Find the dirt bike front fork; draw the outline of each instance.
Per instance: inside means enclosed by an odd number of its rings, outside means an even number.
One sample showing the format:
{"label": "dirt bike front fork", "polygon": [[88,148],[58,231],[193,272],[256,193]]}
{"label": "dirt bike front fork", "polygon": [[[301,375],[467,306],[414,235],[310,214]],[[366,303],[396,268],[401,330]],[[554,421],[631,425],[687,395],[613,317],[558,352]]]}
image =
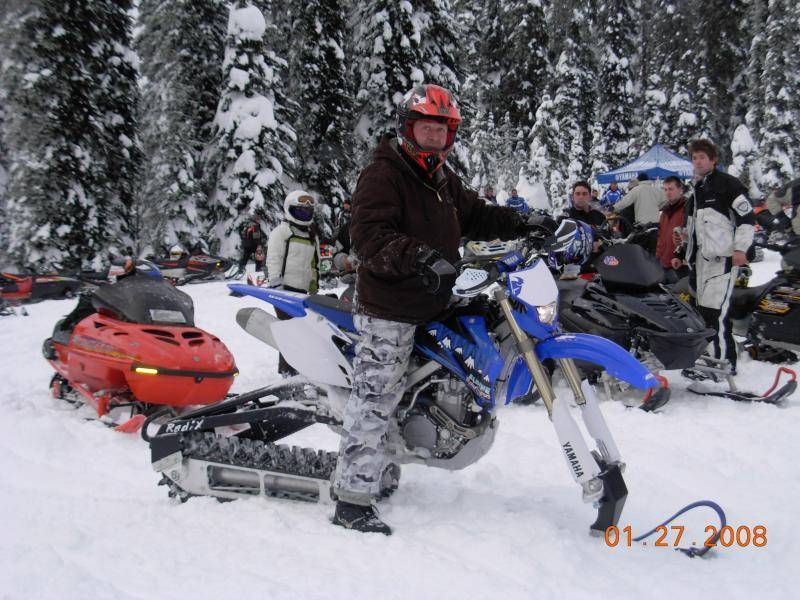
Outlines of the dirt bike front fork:
{"label": "dirt bike front fork", "polygon": [[592,451],[572,415],[567,401],[556,397],[549,375],[535,353],[535,341],[520,327],[515,318],[511,304],[503,290],[496,290],[495,296],[509,325],[518,349],[532,375],[555,429],[559,444],[573,479],[581,486],[583,502],[593,502],[599,513],[590,530],[593,534],[602,535],[609,526],[617,525],[627,497],[627,490],[622,474],[625,466],[615,442],[600,409],[596,393],[589,383],[582,380],[573,359],[558,359],[558,363],[570,387],[580,411],[586,430],[595,441],[597,449]]}

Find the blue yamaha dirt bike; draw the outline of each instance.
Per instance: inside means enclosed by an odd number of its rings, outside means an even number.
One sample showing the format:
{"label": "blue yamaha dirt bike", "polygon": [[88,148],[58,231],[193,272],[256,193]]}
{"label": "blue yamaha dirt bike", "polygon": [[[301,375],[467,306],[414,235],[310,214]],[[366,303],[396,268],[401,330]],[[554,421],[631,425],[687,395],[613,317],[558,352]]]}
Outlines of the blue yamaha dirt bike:
{"label": "blue yamaha dirt bike", "polygon": [[[662,389],[652,374],[619,345],[592,335],[559,333],[557,314],[558,288],[540,253],[526,247],[495,262],[462,264],[453,291],[457,301],[438,319],[418,328],[403,395],[390,427],[386,445],[390,461],[457,470],[474,463],[489,451],[498,428],[498,409],[518,398],[537,396],[544,402],[570,475],[581,488],[583,501],[595,503],[599,513],[590,530],[601,534],[618,521],[627,496],[622,457],[601,412],[594,388],[582,378],[574,360],[599,364],[611,375],[642,389],[652,389],[657,403],[665,402],[670,390]],[[231,283],[232,294],[256,297],[293,317],[282,321],[260,308],[242,308],[236,318],[242,328],[281,353],[300,375],[176,418],[162,425],[150,441],[153,465],[172,496],[210,495],[223,499],[262,495],[314,501],[327,498],[337,453],[274,444],[281,439],[315,423],[325,424],[340,433],[344,405],[350,395],[354,349],[358,339],[349,305],[334,298]],[[569,387],[571,398],[559,397],[550,380],[554,369],[560,370]],[[585,438],[572,412],[578,412],[588,434]]]}

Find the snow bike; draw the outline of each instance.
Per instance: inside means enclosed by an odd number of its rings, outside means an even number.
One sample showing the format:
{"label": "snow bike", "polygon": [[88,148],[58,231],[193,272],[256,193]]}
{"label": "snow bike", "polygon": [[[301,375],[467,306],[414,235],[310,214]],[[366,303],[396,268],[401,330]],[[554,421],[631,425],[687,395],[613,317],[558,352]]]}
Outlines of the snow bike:
{"label": "snow bike", "polygon": [[194,326],[194,311],[191,298],[164,281],[137,274],[83,296],[74,311],[56,324],[52,336],[43,343],[43,354],[56,371],[49,384],[54,398],[64,399],[77,406],[90,405],[104,422],[114,426],[120,418],[128,418],[119,428],[124,431],[137,431],[148,414],[174,415],[187,408],[219,402],[225,397],[238,371],[231,354],[218,338]]}
{"label": "snow bike", "polygon": [[[622,243],[612,246],[593,261],[596,273],[571,281],[558,281],[561,322],[565,331],[589,333],[610,339],[626,349],[656,375],[662,370],[692,368],[708,346],[708,338],[715,332],[707,328],[702,318],[693,307],[663,285],[665,271],[656,259],[638,244]],[[608,395],[613,396],[628,390],[629,385],[612,379],[606,372],[587,366],[602,382]],[[646,410],[655,410],[654,398],[650,397],[640,406]]]}
{"label": "snow bike", "polygon": [[[403,397],[390,425],[387,446],[391,460],[453,470],[463,469],[488,453],[499,427],[496,409],[537,388],[554,426],[559,446],[573,480],[581,486],[583,501],[596,503],[598,515],[590,530],[600,535],[619,520],[627,495],[621,455],[600,410],[595,390],[580,374],[573,360],[597,363],[618,378],[642,389],[657,388],[656,395],[669,395],[649,371],[620,346],[593,335],[559,333],[557,317],[558,289],[541,255],[525,248],[487,266],[459,264],[461,271],[453,290],[459,301],[436,320],[418,328]],[[236,321],[248,332],[279,351],[301,375],[189,413],[165,423],[150,439],[151,463],[172,495],[184,500],[195,494],[226,499],[259,495],[315,501],[329,497],[330,482],[336,463],[336,453],[274,444],[281,439],[315,423],[325,424],[340,433],[343,408],[350,394],[354,345],[358,339],[349,305],[324,296],[229,284],[235,294],[254,296],[293,316],[283,322],[258,307],[242,308]],[[570,409],[571,399],[556,396],[546,364],[556,366],[566,379],[586,429],[596,446],[592,451]]]}

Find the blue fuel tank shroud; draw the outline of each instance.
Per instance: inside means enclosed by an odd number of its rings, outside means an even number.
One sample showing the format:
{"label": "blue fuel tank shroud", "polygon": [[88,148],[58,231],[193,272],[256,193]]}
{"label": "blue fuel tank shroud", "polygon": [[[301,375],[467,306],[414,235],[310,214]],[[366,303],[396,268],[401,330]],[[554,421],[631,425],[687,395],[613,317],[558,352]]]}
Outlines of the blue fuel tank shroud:
{"label": "blue fuel tank shroud", "polygon": [[242,284],[228,284],[229,289],[234,292],[243,295],[254,297],[269,303],[293,317],[300,317],[305,316],[306,312],[304,305],[306,295],[272,288],[264,288]]}
{"label": "blue fuel tank shroud", "polygon": [[442,364],[464,381],[482,405],[491,407],[495,406],[494,385],[503,367],[503,360],[490,338],[484,318],[479,316],[460,317],[459,321],[471,339],[465,338],[440,322],[432,322],[422,327],[427,344],[417,344],[418,351]]}

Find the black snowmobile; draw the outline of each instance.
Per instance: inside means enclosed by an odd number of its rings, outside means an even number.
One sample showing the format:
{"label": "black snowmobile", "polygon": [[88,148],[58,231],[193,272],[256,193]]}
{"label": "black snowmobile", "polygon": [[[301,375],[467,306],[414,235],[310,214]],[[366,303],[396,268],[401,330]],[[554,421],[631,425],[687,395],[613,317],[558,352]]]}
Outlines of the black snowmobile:
{"label": "black snowmobile", "polygon": [[[560,312],[560,320],[565,331],[595,334],[612,340],[627,349],[656,375],[659,371],[693,367],[706,348],[713,330],[707,328],[701,316],[686,302],[663,285],[665,271],[656,259],[639,245],[624,243],[610,247],[594,260],[595,275],[571,281],[558,281]],[[602,374],[602,380],[609,394],[612,381]]]}
{"label": "black snowmobile", "polygon": [[734,333],[746,338],[744,349],[755,359],[779,363],[796,362],[800,353],[800,246],[784,251],[782,258],[782,268],[773,279],[762,285],[754,287],[735,288],[732,296],[731,313]]}

